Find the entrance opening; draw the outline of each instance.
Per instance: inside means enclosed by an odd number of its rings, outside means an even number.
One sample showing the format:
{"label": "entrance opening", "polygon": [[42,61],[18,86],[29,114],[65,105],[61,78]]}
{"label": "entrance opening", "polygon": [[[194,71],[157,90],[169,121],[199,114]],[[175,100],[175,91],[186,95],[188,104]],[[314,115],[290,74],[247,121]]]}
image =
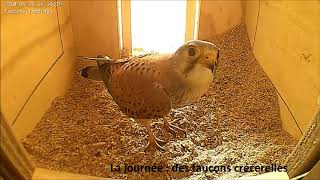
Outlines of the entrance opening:
{"label": "entrance opening", "polygon": [[136,55],[143,53],[150,52],[157,52],[161,53],[172,52],[176,50],[179,46],[185,42],[186,13],[186,9],[187,4],[186,0],[181,0],[179,1],[131,1],[131,20],[132,40],[132,44],[133,54]]}

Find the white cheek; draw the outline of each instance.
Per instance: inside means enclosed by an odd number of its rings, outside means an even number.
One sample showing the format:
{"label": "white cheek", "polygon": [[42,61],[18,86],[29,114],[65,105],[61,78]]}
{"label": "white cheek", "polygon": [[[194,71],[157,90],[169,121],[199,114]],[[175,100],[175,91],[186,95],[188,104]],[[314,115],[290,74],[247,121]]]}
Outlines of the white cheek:
{"label": "white cheek", "polygon": [[192,71],[189,74],[187,78],[189,82],[198,87],[209,86],[213,80],[213,74],[211,70],[200,65],[196,65]]}

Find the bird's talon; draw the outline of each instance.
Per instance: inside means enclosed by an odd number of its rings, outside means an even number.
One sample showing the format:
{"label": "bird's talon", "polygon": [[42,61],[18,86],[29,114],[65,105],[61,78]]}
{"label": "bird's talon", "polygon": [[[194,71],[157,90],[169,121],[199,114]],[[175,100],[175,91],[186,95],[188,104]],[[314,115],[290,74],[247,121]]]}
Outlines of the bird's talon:
{"label": "bird's talon", "polygon": [[163,127],[165,129],[170,133],[175,135],[180,132],[182,132],[185,138],[187,133],[186,132],[186,131],[178,127],[171,124],[172,123],[177,121],[175,120],[173,121],[172,121],[169,123],[168,124],[160,122],[155,122],[150,125],[152,125],[161,124]]}
{"label": "bird's talon", "polygon": [[163,140],[158,138],[155,138],[156,142],[161,146],[165,145],[166,143],[167,142]]}
{"label": "bird's talon", "polygon": [[159,143],[155,141],[154,143],[150,143],[149,141],[145,149],[145,152],[150,152],[154,153],[156,149],[157,150],[165,151],[165,150],[162,146],[158,144]]}
{"label": "bird's talon", "polygon": [[162,124],[163,126],[163,123],[161,122],[154,122],[150,124],[152,125],[150,126],[153,126],[157,124]]}
{"label": "bird's talon", "polygon": [[185,131],[182,129],[176,126],[172,125],[169,123],[167,124],[169,125],[164,124],[164,128],[170,132],[171,133],[175,135],[180,132],[184,134],[184,137],[186,137],[186,131]]}
{"label": "bird's talon", "polygon": [[172,134],[176,134],[178,132],[174,129],[169,125],[167,127],[164,123],[163,128],[165,129]]}

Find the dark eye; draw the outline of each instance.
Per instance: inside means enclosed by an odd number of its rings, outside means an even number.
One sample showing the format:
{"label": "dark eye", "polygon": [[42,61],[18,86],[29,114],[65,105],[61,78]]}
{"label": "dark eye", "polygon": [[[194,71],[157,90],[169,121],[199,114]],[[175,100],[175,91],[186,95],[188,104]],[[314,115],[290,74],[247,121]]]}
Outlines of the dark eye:
{"label": "dark eye", "polygon": [[196,53],[196,51],[194,47],[190,47],[188,50],[188,55],[190,56],[194,56]]}

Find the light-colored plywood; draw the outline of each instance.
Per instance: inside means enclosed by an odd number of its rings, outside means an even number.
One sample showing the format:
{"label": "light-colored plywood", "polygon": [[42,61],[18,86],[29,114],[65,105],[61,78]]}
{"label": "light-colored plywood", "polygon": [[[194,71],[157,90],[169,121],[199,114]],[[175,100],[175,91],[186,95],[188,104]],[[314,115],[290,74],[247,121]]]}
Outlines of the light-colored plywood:
{"label": "light-colored plywood", "polygon": [[32,180],[70,180],[74,179],[81,180],[113,180],[109,178],[96,177],[79,174],[67,173],[68,172],[57,171],[40,168],[36,168],[34,173],[32,177]]}
{"label": "light-colored plywood", "polygon": [[131,1],[121,1],[121,7],[122,31],[122,37],[123,49],[124,47],[127,51],[131,53],[132,51],[132,44],[131,21]]}
{"label": "light-colored plywood", "polygon": [[259,10],[259,6],[261,1],[260,0],[256,0],[252,1],[253,0],[248,0],[244,2],[243,1],[246,10],[245,11],[244,15],[245,17],[244,21],[245,21],[247,31],[251,46],[252,47],[253,47],[256,31],[257,22],[258,18]]}
{"label": "light-colored plywood", "polygon": [[285,172],[268,172],[270,173],[265,173],[260,175],[254,176],[242,177],[238,179],[242,180],[289,180],[289,177],[287,173]]}
{"label": "light-colored plywood", "polygon": [[60,37],[56,7],[47,7],[46,9],[51,12],[48,14],[32,14],[28,13],[22,14],[9,14],[10,10],[33,10],[38,8],[36,7],[8,7],[4,6],[3,1],[1,1],[1,5],[5,8],[1,8],[1,109],[9,123],[12,124],[22,108],[38,84],[63,51]]}
{"label": "light-colored plywood", "polygon": [[278,99],[279,105],[280,115],[282,126],[282,128],[295,138],[298,139],[300,139],[302,135],[302,133],[294,118],[292,116],[289,109],[287,107],[285,103],[281,97],[281,96],[278,95]]}
{"label": "light-colored plywood", "polygon": [[18,139],[22,139],[26,137],[26,135],[32,131],[37,123],[48,109],[51,106],[52,100],[58,96],[62,96],[70,84],[71,73],[73,69],[73,65],[72,61],[74,57],[70,57],[68,54],[64,54],[50,71],[47,75],[34,93],[21,112],[15,123],[14,123],[12,127]]}
{"label": "light-colored plywood", "polygon": [[224,32],[232,28],[241,23],[242,17],[242,5],[240,0],[234,0],[230,1],[218,0],[212,1],[206,0],[202,0],[200,5],[199,26],[198,38],[202,40],[210,40],[213,36]]}
{"label": "light-colored plywood", "polygon": [[103,55],[107,55],[113,58],[118,58],[120,54],[119,36],[118,29],[117,1],[71,1],[71,11],[72,23],[75,41],[76,53],[78,55],[92,56]]}
{"label": "light-colored plywood", "polygon": [[22,110],[19,116],[15,122],[12,127],[18,139],[22,139],[29,133],[32,131],[36,124],[51,105],[52,100],[58,96],[62,96],[70,85],[71,76],[74,68],[74,51],[72,29],[70,14],[69,9],[69,3],[66,1],[64,1],[64,5],[58,8],[61,32],[64,48],[65,49],[64,53],[44,78]]}
{"label": "light-colored plywood", "polygon": [[194,38],[195,25],[196,7],[196,0],[187,0],[186,20],[186,26],[185,41],[193,40]]}
{"label": "light-colored plywood", "polygon": [[320,3],[316,1],[261,1],[257,31],[253,50],[255,55],[290,109],[300,128],[303,132],[309,123],[317,105],[317,98],[320,93],[320,58],[319,54],[320,50],[320,23],[319,19],[320,13]]}
{"label": "light-colored plywood", "polygon": [[69,2],[64,1],[64,5],[58,8],[59,16],[59,20],[61,29],[62,39],[64,47],[64,53],[44,78],[22,110],[16,121],[12,127],[18,139],[22,139],[29,133],[32,131],[36,124],[51,105],[52,100],[58,96],[62,96],[68,88],[70,84],[72,73],[74,69],[74,56],[73,38],[71,21],[69,9]]}

